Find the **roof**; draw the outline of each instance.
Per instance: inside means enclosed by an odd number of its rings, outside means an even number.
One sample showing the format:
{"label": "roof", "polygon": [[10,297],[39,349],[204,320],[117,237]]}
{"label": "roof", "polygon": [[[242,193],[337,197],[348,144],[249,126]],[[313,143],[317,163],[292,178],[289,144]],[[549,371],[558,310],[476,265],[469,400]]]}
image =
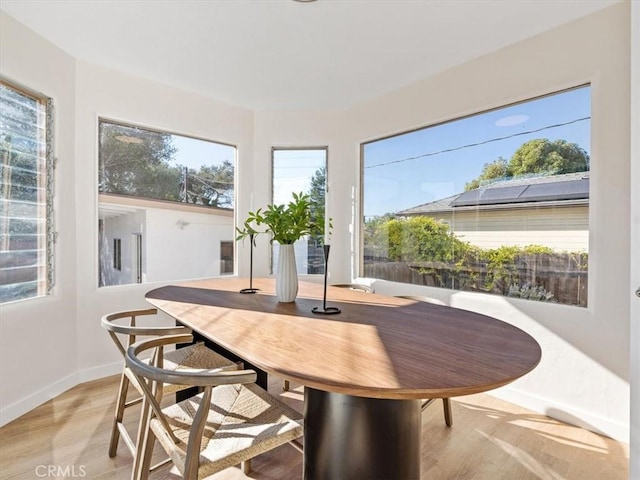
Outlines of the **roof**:
{"label": "roof", "polygon": [[471,207],[478,209],[507,208],[537,206],[552,206],[585,204],[589,197],[589,179],[590,173],[586,171],[560,175],[529,177],[522,177],[501,181],[496,181],[488,185],[397,212],[397,215],[404,216],[449,212]]}

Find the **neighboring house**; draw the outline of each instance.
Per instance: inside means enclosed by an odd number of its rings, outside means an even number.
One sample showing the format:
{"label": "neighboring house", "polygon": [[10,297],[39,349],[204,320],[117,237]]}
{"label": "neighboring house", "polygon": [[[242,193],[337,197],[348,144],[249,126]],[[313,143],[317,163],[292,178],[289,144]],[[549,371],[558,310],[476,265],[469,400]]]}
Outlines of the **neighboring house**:
{"label": "neighboring house", "polygon": [[461,239],[482,248],[494,248],[507,245],[511,246],[544,245],[559,251],[588,251],[589,171],[551,176],[522,178],[495,182],[479,188],[397,212],[397,216],[428,216],[448,224],[453,232]]}
{"label": "neighboring house", "polygon": [[102,193],[99,197],[99,285],[103,286],[209,277],[233,272],[234,210],[182,203],[162,201]]}

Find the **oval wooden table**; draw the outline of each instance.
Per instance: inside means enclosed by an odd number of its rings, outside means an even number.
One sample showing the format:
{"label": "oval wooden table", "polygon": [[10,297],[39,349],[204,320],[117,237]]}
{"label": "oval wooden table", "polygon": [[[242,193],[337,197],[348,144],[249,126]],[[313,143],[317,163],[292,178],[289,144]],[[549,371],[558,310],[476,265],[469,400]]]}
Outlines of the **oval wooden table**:
{"label": "oval wooden table", "polygon": [[322,284],[301,282],[296,303],[277,303],[274,279],[254,279],[253,286],[260,290],[255,294],[240,294],[239,290],[248,286],[248,279],[229,277],[181,283],[152,290],[146,294],[147,301],[201,335],[267,372],[305,385],[304,479],[407,479],[420,477],[421,399],[452,397],[487,391],[510,383],[535,368],[541,357],[541,348],[530,335],[515,327],[491,317],[455,308],[333,287],[328,287],[327,304],[342,309],[339,315],[316,315],[311,310],[322,303]]}

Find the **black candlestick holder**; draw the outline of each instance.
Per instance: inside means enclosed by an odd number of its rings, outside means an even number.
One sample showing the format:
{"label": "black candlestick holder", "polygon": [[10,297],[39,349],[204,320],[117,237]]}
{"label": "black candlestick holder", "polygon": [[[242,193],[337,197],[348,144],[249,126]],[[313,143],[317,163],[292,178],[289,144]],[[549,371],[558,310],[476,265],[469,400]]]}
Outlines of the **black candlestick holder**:
{"label": "black candlestick holder", "polygon": [[250,271],[249,284],[249,288],[245,288],[240,290],[240,294],[253,294],[260,290],[253,287],[252,283],[253,277],[253,254],[254,242],[255,242],[254,238],[255,234],[250,232],[249,236],[250,240]]}
{"label": "black candlestick holder", "polygon": [[312,313],[329,315],[342,313],[340,309],[336,307],[327,307],[326,303],[327,297],[327,285],[328,265],[328,261],[330,249],[330,245],[323,245],[324,258],[325,262],[324,280],[323,303],[322,307],[315,307],[312,309]]}

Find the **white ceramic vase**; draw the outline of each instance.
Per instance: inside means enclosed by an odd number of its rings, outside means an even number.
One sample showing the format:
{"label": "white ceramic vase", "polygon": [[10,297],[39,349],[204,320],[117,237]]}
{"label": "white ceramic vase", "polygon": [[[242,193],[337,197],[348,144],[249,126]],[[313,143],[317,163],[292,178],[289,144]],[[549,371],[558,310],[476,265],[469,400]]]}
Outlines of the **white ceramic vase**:
{"label": "white ceramic vase", "polygon": [[298,291],[298,278],[295,257],[294,246],[291,244],[281,245],[279,247],[279,251],[276,278],[276,295],[279,302],[284,303],[294,302]]}

